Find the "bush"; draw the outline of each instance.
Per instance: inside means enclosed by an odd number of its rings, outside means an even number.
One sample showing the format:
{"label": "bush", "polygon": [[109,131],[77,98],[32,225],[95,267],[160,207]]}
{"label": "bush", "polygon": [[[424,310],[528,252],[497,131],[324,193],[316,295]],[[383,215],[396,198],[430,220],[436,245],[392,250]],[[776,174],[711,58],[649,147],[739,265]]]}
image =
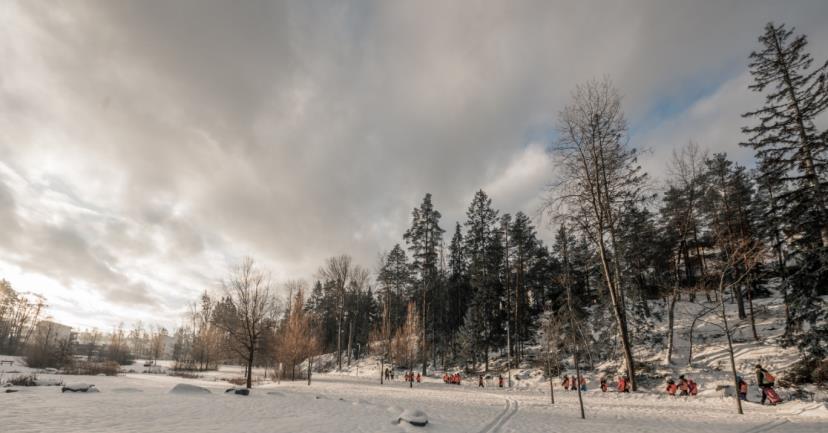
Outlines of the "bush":
{"label": "bush", "polygon": [[223,379],[223,380],[235,385],[240,386],[246,385],[246,379],[243,377],[239,377],[237,378],[227,378]]}
{"label": "bush", "polygon": [[15,386],[22,386],[26,387],[33,386],[37,386],[36,379],[37,379],[36,375],[20,375],[9,379],[8,383]]}
{"label": "bush", "polygon": [[823,359],[825,360],[820,361],[816,367],[813,371],[811,376],[814,383],[820,386],[828,384],[828,359]]}
{"label": "bush", "polygon": [[796,363],[780,378],[779,383],[782,386],[788,386],[812,383],[820,386],[828,383],[828,359],[823,360],[811,359],[802,359]]}

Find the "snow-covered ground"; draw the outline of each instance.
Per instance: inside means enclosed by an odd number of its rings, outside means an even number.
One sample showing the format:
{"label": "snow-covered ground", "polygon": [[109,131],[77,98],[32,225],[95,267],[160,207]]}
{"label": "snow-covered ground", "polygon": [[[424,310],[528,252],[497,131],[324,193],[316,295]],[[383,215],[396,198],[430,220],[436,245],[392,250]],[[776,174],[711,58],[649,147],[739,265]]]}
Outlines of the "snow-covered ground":
{"label": "snow-covered ground", "polygon": [[[547,382],[515,389],[477,388],[475,383],[447,385],[430,378],[411,389],[400,380],[380,386],[376,377],[316,374],[310,387],[304,381],[272,383],[255,388],[249,397],[223,394],[230,385],[208,379],[185,379],[163,375],[128,374],[115,377],[68,376],[63,379],[94,384],[101,392],[93,394],[61,393],[58,387],[17,388],[17,393],[0,393],[0,425],[3,432],[140,432],[153,431],[176,432],[390,432],[413,431],[456,432],[567,432],[571,431],[622,432],[706,431],[713,432],[825,432],[828,428],[828,409],[821,403],[790,402],[774,407],[746,403],[744,416],[734,415],[734,401],[710,395],[700,396],[691,400],[669,398],[656,394],[616,394],[591,390],[585,393],[586,421],[579,418],[576,392],[555,392],[556,404],[551,406]],[[425,428],[393,423],[404,409],[421,409],[428,415],[429,423]],[[173,394],[168,392],[179,382],[211,389],[212,394]]]}
{"label": "snow-covered ground", "polygon": [[[641,391],[633,394],[603,393],[596,389],[598,375],[612,373],[618,365],[608,361],[585,373],[591,389],[583,395],[587,420],[580,420],[576,393],[562,391],[556,378],[555,405],[550,404],[549,383],[538,368],[513,369],[514,388],[478,387],[475,379],[466,379],[461,386],[442,384],[440,370],[412,388],[399,380],[379,385],[380,367],[374,358],[363,359],[337,373],[315,373],[311,387],[304,381],[273,383],[265,378],[273,370],[255,369],[253,376],[261,381],[250,396],[223,394],[232,385],[223,380],[242,377],[240,366],[223,366],[216,371],[199,373],[196,380],[166,375],[169,362],[160,361],[158,366],[144,367],[142,360],[121,369],[128,373],[113,377],[55,375],[26,367],[19,357],[0,356],[0,360],[13,360],[13,366],[0,365],[0,384],[17,375],[36,373],[40,382],[93,383],[100,393],[61,393],[58,386],[15,388],[19,392],[8,393],[0,386],[0,433],[8,432],[229,432],[395,432],[418,431],[487,433],[500,432],[646,432],[799,433],[828,431],[828,409],[825,402],[825,391],[812,388],[814,401],[787,401],[775,407],[760,406],[752,377],[752,365],[759,362],[779,374],[799,357],[794,349],[782,349],[776,341],[782,330],[782,306],[778,297],[755,300],[759,341],[753,340],[748,321],[738,321],[733,304],[727,307],[736,330],[735,341],[737,368],[749,380],[753,402],[744,403],[744,416],[735,415],[735,400],[721,397],[715,386],[730,383],[729,362],[717,316],[711,315],[697,321],[694,332],[693,363],[688,364],[689,346],[687,337],[694,313],[705,306],[681,301],[676,308],[676,348],[672,365],[664,364],[664,346],[639,347],[635,357],[650,367],[647,380],[642,381]],[[691,399],[667,397],[663,391],[663,377],[687,373],[701,385],[700,395]],[[430,422],[423,428],[395,422],[405,409],[419,409],[426,413]],[[212,393],[169,393],[179,383],[205,387]],[[653,309],[662,313],[662,320],[653,324],[655,333],[666,333],[663,306],[653,302]],[[314,360],[315,367],[331,369],[334,357],[329,353]],[[490,362],[493,370],[506,365],[497,357]],[[784,399],[789,391],[779,389]]]}

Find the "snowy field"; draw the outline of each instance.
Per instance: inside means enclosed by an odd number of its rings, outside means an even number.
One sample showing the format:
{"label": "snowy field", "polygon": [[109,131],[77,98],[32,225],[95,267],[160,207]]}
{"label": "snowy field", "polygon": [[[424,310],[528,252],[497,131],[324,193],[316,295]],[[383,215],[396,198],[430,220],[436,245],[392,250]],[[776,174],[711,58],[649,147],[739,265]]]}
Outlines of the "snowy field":
{"label": "snowy field", "polygon": [[[211,380],[183,379],[164,375],[129,374],[116,377],[63,376],[64,381],[94,383],[100,393],[61,393],[59,388],[46,386],[21,388],[15,393],[0,393],[0,431],[7,432],[209,432],[392,432],[415,431],[451,432],[666,432],[737,432],[741,433],[780,432],[799,433],[828,431],[828,409],[821,403],[790,402],[774,407],[746,403],[744,416],[734,415],[733,400],[703,395],[688,401],[643,393],[631,394],[603,393],[592,389],[584,395],[587,420],[578,419],[577,393],[556,391],[556,405],[549,405],[548,383],[511,390],[492,388],[480,389],[469,383],[460,386],[450,385],[431,379],[412,388],[398,381],[380,386],[375,378],[320,374],[315,376],[312,387],[301,381],[257,386],[249,397],[223,394],[229,384]],[[422,409],[430,418],[425,428],[391,422],[406,408]],[[212,394],[173,394],[169,392],[178,382],[202,386],[211,390]]]}

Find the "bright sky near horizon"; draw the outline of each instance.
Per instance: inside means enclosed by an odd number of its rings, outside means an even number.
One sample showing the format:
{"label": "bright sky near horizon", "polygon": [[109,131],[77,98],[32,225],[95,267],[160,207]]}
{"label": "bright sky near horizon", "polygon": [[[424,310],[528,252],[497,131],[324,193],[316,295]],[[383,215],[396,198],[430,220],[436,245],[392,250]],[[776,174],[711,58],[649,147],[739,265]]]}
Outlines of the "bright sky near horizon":
{"label": "bright sky near horizon", "polygon": [[693,140],[712,151],[723,151],[748,164],[752,151],[739,147],[742,112],[756,108],[762,99],[748,90],[747,58],[768,20],[783,22],[809,36],[809,50],[820,63],[828,57],[828,1],[658,1],[374,2],[72,1],[7,1],[0,3],[0,276],[9,280],[17,290],[45,295],[54,319],[80,328],[138,321],[175,326],[188,303],[205,289],[215,290],[228,265],[249,254],[272,272],[276,284],[295,277],[310,280],[325,257],[346,253],[373,270],[379,253],[400,242],[412,209],[430,191],[449,236],[477,189],[483,188],[502,212],[535,214],[545,185],[554,175],[554,166],[545,155],[557,117],[575,85],[593,77],[610,76],[622,93],[633,146],[647,150],[641,162],[658,180],[673,149]]}

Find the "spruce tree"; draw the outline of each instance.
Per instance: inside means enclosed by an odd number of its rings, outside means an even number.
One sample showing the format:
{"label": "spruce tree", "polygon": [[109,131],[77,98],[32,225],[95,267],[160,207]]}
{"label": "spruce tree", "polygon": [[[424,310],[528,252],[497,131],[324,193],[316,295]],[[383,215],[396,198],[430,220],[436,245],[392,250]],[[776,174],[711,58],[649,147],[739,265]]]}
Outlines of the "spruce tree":
{"label": "spruce tree", "polygon": [[743,114],[743,117],[756,119],[759,123],[742,129],[749,139],[742,145],[754,148],[763,169],[763,176],[776,176],[778,181],[786,184],[786,191],[778,197],[786,212],[786,217],[798,222],[799,234],[805,240],[828,248],[828,209],[825,194],[828,158],[828,141],[824,132],[818,130],[814,121],[828,106],[828,86],[826,82],[827,62],[811,70],[813,59],[805,49],[808,41],[804,35],[794,35],[794,29],[768,23],[765,28],[765,32],[759,39],[762,49],[751,53],[750,72],[754,81],[749,87],[753,91],[765,93],[765,106],[758,110]]}
{"label": "spruce tree", "polygon": [[821,359],[828,351],[828,324],[828,309],[821,297],[828,293],[828,200],[825,196],[828,173],[828,132],[818,130],[815,121],[828,107],[827,61],[812,69],[813,59],[805,50],[808,41],[804,35],[794,35],[794,29],[768,23],[760,40],[761,50],[751,53],[750,71],[754,81],[749,89],[765,93],[766,106],[742,116],[756,119],[758,124],[742,128],[748,139],[744,145],[754,148],[759,162],[760,174],[757,183],[766,187],[772,208],[779,217],[779,225],[766,231],[778,236],[777,261],[784,262],[779,271],[789,284],[788,297],[790,321],[786,334],[788,343],[796,343],[806,358]]}
{"label": "spruce tree", "polygon": [[475,320],[482,320],[483,324],[463,324],[474,329],[483,329],[482,340],[476,345],[484,351],[485,367],[488,371],[488,352],[497,342],[498,338],[502,332],[502,313],[500,306],[502,287],[499,277],[503,251],[500,241],[501,234],[498,225],[498,211],[492,208],[490,198],[481,189],[475,195],[467,212],[465,250],[469,260],[469,279],[473,294],[473,304],[477,311],[468,317]]}
{"label": "spruce tree", "polygon": [[427,331],[431,330],[433,336],[434,324],[428,321],[429,308],[435,291],[439,289],[439,260],[440,248],[444,231],[438,224],[442,214],[433,207],[430,193],[426,193],[420,206],[412,211],[412,220],[410,228],[404,233],[404,238],[412,255],[412,268],[416,282],[417,297],[420,306],[421,322],[421,341],[420,355],[422,359],[422,375],[427,374],[426,350],[427,342]]}

